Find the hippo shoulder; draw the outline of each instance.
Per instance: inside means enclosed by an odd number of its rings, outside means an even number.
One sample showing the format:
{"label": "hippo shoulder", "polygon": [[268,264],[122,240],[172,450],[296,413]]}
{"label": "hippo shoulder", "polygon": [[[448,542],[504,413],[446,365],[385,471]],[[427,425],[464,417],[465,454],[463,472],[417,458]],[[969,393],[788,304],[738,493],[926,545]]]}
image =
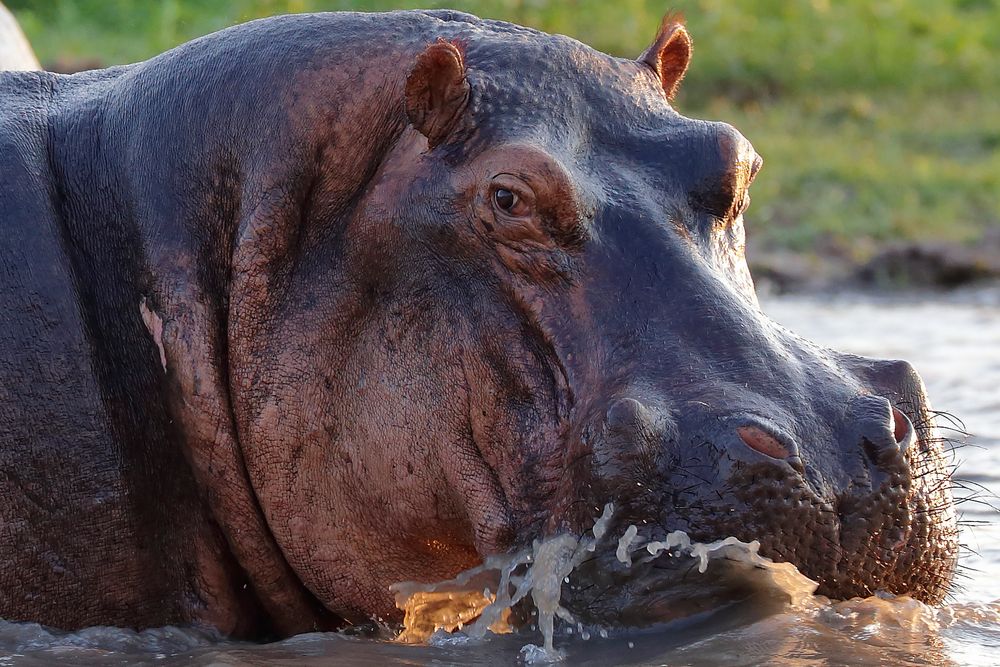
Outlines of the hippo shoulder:
{"label": "hippo shoulder", "polygon": [[16,200],[16,206],[5,214],[6,220],[23,206],[23,200],[29,191],[27,181],[34,180],[45,165],[44,145],[47,119],[47,103],[51,89],[50,81],[51,75],[33,72],[0,72],[0,185],[3,189],[0,195],[0,210],[7,208],[11,200]]}

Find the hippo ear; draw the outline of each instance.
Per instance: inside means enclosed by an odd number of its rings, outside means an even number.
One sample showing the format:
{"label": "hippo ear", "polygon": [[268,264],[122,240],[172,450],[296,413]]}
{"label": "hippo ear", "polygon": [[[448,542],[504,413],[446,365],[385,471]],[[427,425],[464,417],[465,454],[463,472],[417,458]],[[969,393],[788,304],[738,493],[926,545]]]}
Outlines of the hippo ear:
{"label": "hippo ear", "polygon": [[455,44],[440,40],[425,49],[408,75],[405,88],[405,105],[407,117],[413,126],[426,137],[431,148],[440,143],[454,127],[466,107],[470,94],[470,85],[466,77],[466,69],[463,54]]}
{"label": "hippo ear", "polygon": [[668,16],[663,19],[658,35],[652,45],[640,56],[639,61],[649,66],[658,76],[668,99],[672,100],[677,91],[691,59],[693,44],[689,34],[678,17]]}

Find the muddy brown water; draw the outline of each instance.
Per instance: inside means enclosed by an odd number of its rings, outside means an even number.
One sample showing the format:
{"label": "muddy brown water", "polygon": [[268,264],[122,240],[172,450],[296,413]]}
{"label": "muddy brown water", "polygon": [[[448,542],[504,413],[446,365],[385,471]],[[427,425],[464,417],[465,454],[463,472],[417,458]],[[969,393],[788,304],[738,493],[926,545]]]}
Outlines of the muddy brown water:
{"label": "muddy brown water", "polygon": [[[767,607],[741,605],[666,626],[641,630],[582,628],[558,622],[554,642],[566,665],[1000,665],[1000,528],[989,506],[972,501],[963,503],[963,541],[968,547],[951,601],[933,608],[905,598],[878,597],[835,603],[811,596]],[[841,350],[880,357],[909,359],[923,375],[935,407],[953,413],[973,435],[957,453],[958,477],[993,492],[1000,491],[1000,286],[951,293],[880,296],[854,294],[764,297],[761,306],[774,319],[805,337]],[[138,633],[112,628],[94,628],[72,633],[56,632],[32,624],[0,623],[0,665],[378,665],[483,665],[516,664],[553,658],[523,647],[542,643],[537,631],[526,629],[517,634],[471,639],[462,633],[437,633],[429,645],[411,646],[378,639],[340,634],[310,634],[267,645],[230,642],[194,629],[166,628]]]}

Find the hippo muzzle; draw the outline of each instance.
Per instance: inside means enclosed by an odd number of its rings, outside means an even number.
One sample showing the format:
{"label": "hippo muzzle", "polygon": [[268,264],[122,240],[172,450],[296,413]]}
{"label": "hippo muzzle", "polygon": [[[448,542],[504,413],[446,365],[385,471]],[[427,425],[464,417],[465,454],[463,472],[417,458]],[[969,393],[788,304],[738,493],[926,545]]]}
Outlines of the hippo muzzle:
{"label": "hippo muzzle", "polygon": [[[712,254],[681,244],[636,235],[627,242],[635,264],[615,266],[613,283],[630,287],[615,298],[576,303],[572,320],[601,323],[601,335],[591,352],[566,360],[569,376],[588,379],[576,386],[575,443],[562,497],[580,499],[579,489],[586,489],[586,502],[566,506],[568,515],[581,506],[590,509],[569,521],[581,527],[593,521],[592,509],[613,500],[619,534],[632,524],[647,541],[679,529],[703,543],[733,536],[745,541],[759,540],[762,554],[794,565],[819,584],[818,593],[840,599],[883,592],[909,594],[928,602],[939,601],[947,593],[957,550],[955,522],[943,454],[921,379],[907,362],[866,359],[825,350],[790,333],[765,317],[736,281],[728,280],[711,263]],[[581,366],[604,362],[599,372]]]}
{"label": "hippo muzzle", "polygon": [[[629,211],[608,211],[604,225],[630,231],[615,238],[632,261],[600,265],[588,294],[609,294],[616,286],[627,286],[613,298],[580,298],[562,317],[600,327],[583,364],[602,363],[599,373],[567,359],[570,377],[587,377],[576,389],[576,438],[572,480],[563,493],[573,498],[573,489],[589,489],[588,507],[614,500],[621,530],[632,523],[650,540],[676,529],[703,543],[731,536],[760,542],[762,555],[793,564],[819,584],[818,593],[840,599],[885,592],[910,595],[931,603],[946,595],[955,563],[957,536],[946,467],[921,379],[907,362],[859,358],[824,349],[785,330],[760,312],[742,258],[742,214],[748,199],[746,191],[762,163],[748,142],[729,125],[693,123],[679,132],[694,137],[686,146],[697,158],[672,176],[683,184],[686,208],[673,208],[669,230],[641,231],[643,221],[663,214],[640,204]],[[572,521],[586,526],[593,516]]]}
{"label": "hippo muzzle", "polygon": [[[941,514],[950,512],[950,499],[942,494],[948,477],[927,462],[939,455],[929,412],[918,376],[903,362],[863,360],[871,375],[852,374],[846,365],[841,370],[841,397],[831,399],[833,378],[827,378],[820,397],[803,392],[798,402],[789,406],[777,405],[733,382],[725,400],[678,399],[678,394],[637,389],[611,400],[604,414],[599,416],[589,438],[594,455],[589,461],[597,497],[615,498],[620,528],[635,524],[646,539],[659,539],[668,531],[683,530],[696,541],[708,542],[734,535],[745,542],[760,541],[762,555],[796,565],[800,571],[820,584],[816,592],[837,599],[869,596],[878,591],[910,595],[930,603],[946,595],[954,563],[955,529],[941,523]],[[824,402],[819,410],[809,406],[818,400]]]}

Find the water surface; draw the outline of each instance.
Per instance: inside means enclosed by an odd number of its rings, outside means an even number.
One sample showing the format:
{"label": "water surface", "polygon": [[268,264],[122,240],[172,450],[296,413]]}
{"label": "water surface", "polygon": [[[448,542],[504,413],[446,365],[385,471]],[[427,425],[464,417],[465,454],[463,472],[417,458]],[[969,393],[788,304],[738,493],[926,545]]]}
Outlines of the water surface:
{"label": "water surface", "polygon": [[[989,506],[972,500],[961,504],[964,522],[962,540],[969,547],[952,600],[935,608],[904,598],[873,598],[836,603],[813,597],[772,605],[742,604],[664,627],[627,632],[563,626],[554,639],[566,665],[971,665],[1000,665],[1000,529]],[[1000,287],[953,293],[900,296],[842,295],[764,297],[761,305],[774,319],[806,337],[846,352],[911,361],[923,375],[935,408],[953,413],[973,435],[957,453],[958,477],[968,481],[969,490],[959,496],[977,496],[976,487],[1000,491]],[[0,665],[335,665],[489,665],[522,663],[538,656],[524,645],[542,642],[535,631],[471,641],[461,634],[436,636],[429,646],[410,646],[383,640],[337,634],[304,635],[274,644],[258,645],[222,641],[208,633],[182,629],[160,629],[141,633],[99,628],[73,633],[57,633],[29,624],[0,623]]]}

